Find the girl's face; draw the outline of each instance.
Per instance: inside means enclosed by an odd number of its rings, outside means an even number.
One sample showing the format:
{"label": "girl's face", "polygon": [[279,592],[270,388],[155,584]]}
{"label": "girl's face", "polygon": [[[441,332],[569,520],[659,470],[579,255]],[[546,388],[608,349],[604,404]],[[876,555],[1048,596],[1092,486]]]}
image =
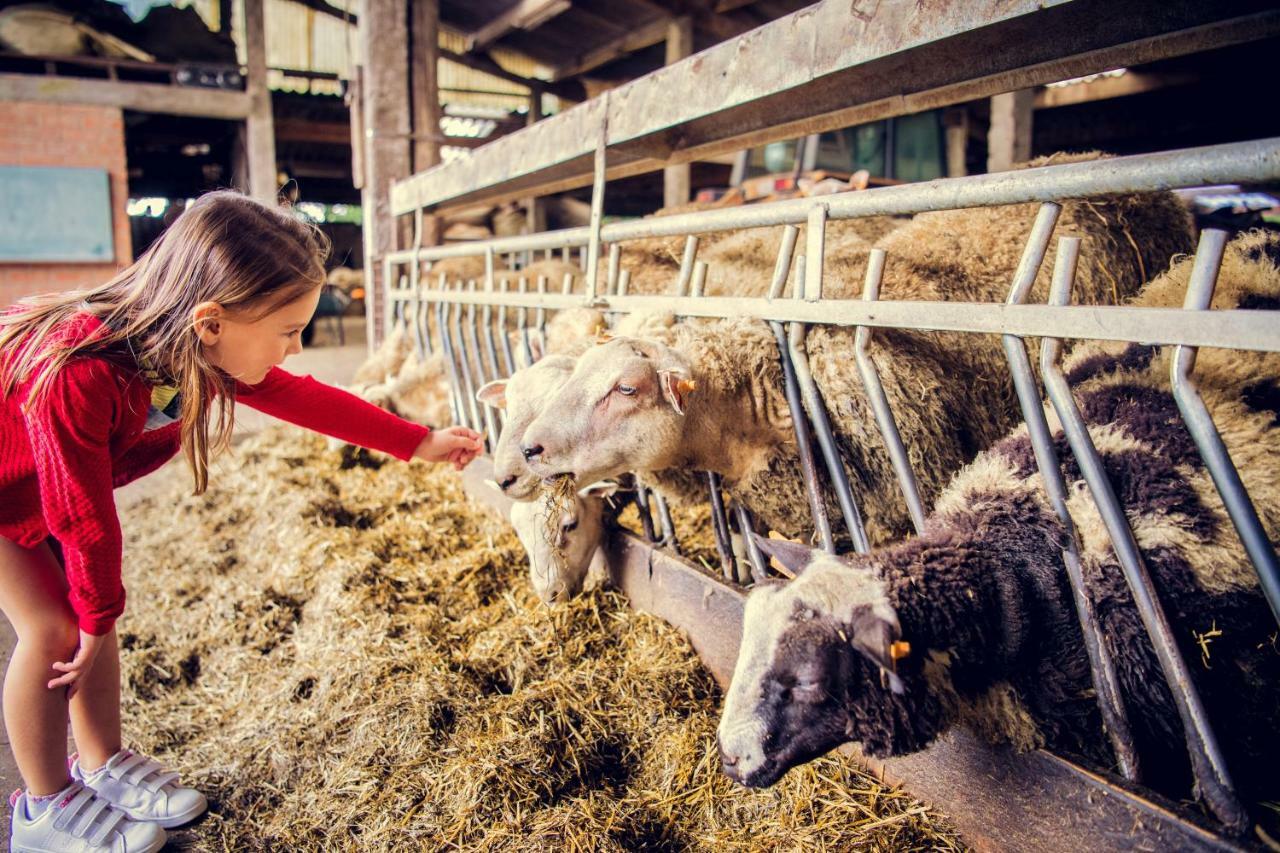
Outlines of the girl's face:
{"label": "girl's face", "polygon": [[289,356],[302,351],[301,331],[310,320],[317,306],[321,288],[317,286],[302,296],[256,319],[252,319],[252,314],[224,308],[214,303],[205,303],[196,309],[197,320],[204,320],[200,325],[200,337],[209,361],[233,378],[249,385],[260,383],[272,367],[279,365]]}

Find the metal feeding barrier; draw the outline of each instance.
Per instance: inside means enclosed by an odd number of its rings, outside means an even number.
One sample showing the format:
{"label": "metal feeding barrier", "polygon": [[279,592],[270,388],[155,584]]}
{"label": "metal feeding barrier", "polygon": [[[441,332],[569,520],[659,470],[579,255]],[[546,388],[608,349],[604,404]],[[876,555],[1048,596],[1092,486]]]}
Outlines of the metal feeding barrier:
{"label": "metal feeding barrier", "polygon": [[[1260,520],[1193,382],[1193,369],[1198,346],[1280,352],[1280,311],[1208,310],[1226,239],[1221,231],[1203,233],[1184,308],[1070,305],[1070,291],[1081,246],[1078,238],[1060,238],[1048,305],[1025,303],[1048,250],[1063,199],[1211,184],[1280,180],[1280,138],[1257,141],[1039,168],[601,225],[605,148],[597,147],[591,226],[438,248],[421,246],[421,209],[416,214],[414,247],[384,257],[388,326],[408,326],[419,356],[442,352],[455,419],[496,439],[502,426],[496,412],[475,402],[479,386],[533,360],[544,343],[548,311],[590,307],[608,316],[665,309],[680,317],[755,317],[769,324],[776,342],[814,529],[823,548],[835,553],[838,541],[823,493],[831,490],[852,549],[863,553],[870,549],[857,495],[850,484],[824,401],[811,371],[804,340],[811,325],[855,327],[856,366],[916,532],[923,530],[926,507],[867,343],[877,328],[1000,335],[1048,500],[1066,530],[1063,554],[1104,727],[1122,776],[1140,782],[1141,771],[1120,688],[1081,573],[1079,537],[1067,507],[1066,488],[1024,338],[1041,338],[1041,379],[1097,506],[1181,717],[1198,795],[1229,835],[1248,825],[1210,722],[1177,646],[1141,553],[1059,364],[1063,339],[1091,339],[1174,346],[1172,377],[1176,401],[1256,571],[1270,606],[1280,618],[1280,567]],[[1005,303],[878,300],[886,253],[871,250],[862,300],[823,299],[826,224],[829,220],[1027,202],[1041,204]],[[766,298],[703,296],[707,265],[697,260],[698,233],[756,227],[781,227],[780,249]],[[748,535],[741,537],[745,550],[734,552],[731,530],[752,531],[750,507],[724,501],[718,474],[705,474],[723,579],[745,587],[767,576],[767,563]],[[629,271],[620,267],[620,244],[630,239],[686,236],[683,257],[667,296],[628,294]],[[585,293],[572,293],[569,275],[556,295],[545,277],[496,281],[494,258],[558,253],[567,260],[575,250],[585,269]],[[668,549],[678,549],[671,514],[661,495],[639,484],[636,500],[645,539]],[[469,254],[485,257],[484,282],[433,281],[424,265]],[[800,223],[808,226],[803,254],[795,254]],[[597,281],[604,246],[609,246],[603,282]],[[790,279],[793,298],[782,298]]]}

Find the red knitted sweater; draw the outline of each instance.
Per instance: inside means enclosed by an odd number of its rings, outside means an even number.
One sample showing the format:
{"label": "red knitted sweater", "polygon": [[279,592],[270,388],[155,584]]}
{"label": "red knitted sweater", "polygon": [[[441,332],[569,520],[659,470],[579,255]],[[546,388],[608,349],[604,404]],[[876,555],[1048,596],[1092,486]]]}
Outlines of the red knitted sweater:
{"label": "red knitted sweater", "polygon": [[[98,635],[108,632],[124,608],[125,594],[121,581],[122,538],[112,490],[155,470],[179,451],[179,422],[145,432],[152,386],[139,373],[94,357],[73,358],[51,381],[46,395],[26,412],[22,410],[30,388],[29,381],[8,398],[0,399],[0,536],[31,549],[51,536],[61,545],[70,592],[70,602],[82,630]],[[429,430],[397,417],[337,388],[275,368],[255,386],[237,385],[237,400],[265,413],[318,432],[408,460]],[[82,341],[102,324],[97,318],[79,314],[58,338]]]}

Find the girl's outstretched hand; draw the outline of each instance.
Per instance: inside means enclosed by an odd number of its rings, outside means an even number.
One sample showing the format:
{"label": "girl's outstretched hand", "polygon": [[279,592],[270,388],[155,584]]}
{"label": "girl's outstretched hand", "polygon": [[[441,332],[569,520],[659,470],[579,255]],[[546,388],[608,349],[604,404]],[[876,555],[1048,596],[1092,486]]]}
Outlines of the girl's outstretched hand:
{"label": "girl's outstretched hand", "polygon": [[431,431],[418,446],[414,453],[414,457],[429,462],[449,462],[459,471],[466,467],[473,459],[483,451],[484,443],[482,434],[461,426],[452,426],[447,428]]}

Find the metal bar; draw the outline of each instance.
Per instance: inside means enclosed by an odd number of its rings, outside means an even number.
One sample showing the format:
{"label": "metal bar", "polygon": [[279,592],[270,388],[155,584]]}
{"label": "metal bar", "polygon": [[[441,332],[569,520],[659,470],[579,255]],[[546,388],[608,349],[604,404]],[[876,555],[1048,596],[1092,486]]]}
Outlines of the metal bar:
{"label": "metal bar", "polygon": [[823,284],[823,268],[825,252],[825,232],[828,208],[823,204],[816,204],[810,210],[807,217],[806,244],[807,265],[805,271],[805,286],[803,296],[804,300],[814,302],[821,299]]}
{"label": "metal bar", "polygon": [[[607,116],[601,116],[594,157],[594,168],[587,259],[586,280],[586,293],[589,298],[596,296],[601,239],[601,231],[607,150]],[[603,100],[607,108],[608,98],[607,92]]]}
{"label": "metal bar", "polygon": [[699,241],[695,235],[689,235],[686,239],[676,284],[675,292],[678,297],[685,297],[688,293]]}
{"label": "metal bar", "polygon": [[[1120,771],[1125,778],[1135,782],[1140,776],[1140,765],[1113,660],[1104,640],[1080,566],[1079,536],[1067,506],[1067,496],[1059,461],[1043,409],[1043,400],[1032,369],[1025,342],[1020,338],[1005,335],[1002,341],[1047,498],[1063,527],[1064,543],[1062,554],[1072,592],[1104,729],[1111,743]],[[1039,211],[1016,272],[1008,299],[1020,303],[1030,291],[1041,267],[1061,210],[1056,203],[1044,203]]]}
{"label": "metal bar", "polygon": [[617,243],[611,243],[609,249],[607,275],[605,289],[606,294],[611,295],[616,293],[617,283],[619,275],[621,246]]}
{"label": "metal bar", "polygon": [[659,541],[655,528],[649,504],[649,488],[637,479],[636,484],[635,501],[644,536],[648,542],[653,543]]}
{"label": "metal bar", "polygon": [[[465,386],[458,364],[458,353],[455,346],[456,339],[452,333],[450,317],[453,312],[462,310],[460,306],[454,306],[444,302],[437,302],[437,321],[440,333],[450,388],[450,402],[454,422],[461,425],[470,425],[469,410],[465,402]],[[444,291],[446,287],[445,275],[441,272],[438,290]]]}
{"label": "metal bar", "polygon": [[741,577],[741,569],[739,581],[743,586],[763,581],[767,576],[767,560],[755,542],[754,537],[755,530],[753,519],[749,511],[740,501],[735,503],[735,511],[740,532],[743,537],[748,556],[746,578]]}
{"label": "metal bar", "polygon": [[862,517],[858,509],[821,393],[816,384],[809,365],[805,341],[808,326],[798,323],[790,323],[787,346],[794,373],[799,383],[802,400],[814,429],[829,477],[838,500],[845,525],[856,553],[869,553],[870,546]]}
{"label": "metal bar", "polygon": [[[897,301],[827,300],[813,304],[799,300],[770,300],[766,298],[649,296],[597,297],[591,304],[599,309],[625,313],[667,311],[686,317],[749,317],[771,321],[908,330],[931,330],[1041,337],[1140,342],[1155,345],[1177,345],[1280,352],[1280,311],[1226,309],[1192,313],[1180,308],[1153,308],[1126,306],[1057,306],[1026,304]],[[509,296],[508,304],[537,308],[565,309],[584,306],[581,296]],[[495,297],[454,292],[430,292],[423,295],[435,301],[483,304]],[[393,298],[408,297],[406,291],[392,294]]]}
{"label": "metal bar", "polygon": [[[517,324],[525,360],[525,366],[532,366],[534,360],[530,338],[528,324],[527,308],[523,307],[518,308]],[[518,281],[518,293],[526,294],[528,282],[524,276],[519,276]]]}
{"label": "metal bar", "polygon": [[793,225],[786,225],[783,229],[783,234],[780,246],[779,255],[775,263],[775,267],[768,292],[767,299],[770,303],[781,297],[785,288],[791,267],[794,250],[798,237],[798,228]]}
{"label": "metal bar", "polygon": [[704,291],[706,278],[708,271],[708,263],[701,261],[697,261],[694,266],[694,269],[691,281],[691,296],[696,297],[702,297]]}
{"label": "metal bar", "polygon": [[[545,355],[548,341],[547,342],[546,330],[547,316],[545,310],[540,309],[535,312],[536,328],[539,338],[541,352]],[[537,278],[537,291],[539,295],[544,295],[547,293],[549,284],[547,276],[540,274]],[[566,279],[571,281],[570,276],[566,275]]]}
{"label": "metal bar", "polygon": [[[1197,353],[1194,347],[1177,346],[1174,351],[1171,366],[1172,388],[1177,405],[1218,490],[1244,547],[1258,575],[1262,589],[1275,617],[1280,621],[1280,563],[1237,470],[1192,377]],[[1183,308],[1193,311],[1209,310],[1228,235],[1225,231],[1209,229],[1202,232]]]}
{"label": "metal bar", "polygon": [[[462,330],[462,316],[463,306],[458,304],[452,314],[451,323],[455,351],[459,357],[459,374],[462,380],[461,388],[466,409],[470,416],[469,425],[473,430],[479,431],[484,429],[484,423],[475,394],[477,389],[473,378],[470,356]],[[462,288],[462,282],[458,281],[458,287]]]}
{"label": "metal bar", "polygon": [[736,560],[731,547],[727,516],[721,490],[721,480],[717,473],[706,471],[712,512],[713,530],[717,549],[720,559],[722,573],[725,579],[734,582],[737,574]]}
{"label": "metal bar", "polygon": [[[474,396],[479,388],[492,378],[487,371],[482,348],[479,339],[479,326],[475,305],[467,305],[467,316],[464,328],[467,343],[474,358],[474,366],[476,373],[472,380],[471,398],[478,406],[482,426],[476,428],[487,433],[489,445],[493,446],[501,434],[492,406],[479,403]],[[468,289],[474,293],[477,283],[471,279],[468,283]],[[472,365],[468,361],[468,372]]]}
{"label": "metal bar", "polygon": [[[1062,423],[1064,432],[1104,523],[1124,575],[1171,690],[1184,729],[1198,796],[1229,832],[1238,835],[1248,826],[1248,816],[1238,801],[1226,765],[1202,703],[1174,639],[1171,628],[1156,593],[1136,541],[1095,446],[1060,367],[1061,341],[1056,338],[1045,338],[1041,354],[1041,368],[1048,394]],[[1080,238],[1061,238],[1049,297],[1052,304],[1064,304],[1068,301],[1079,250]]]}
{"label": "metal bar", "polygon": [[653,492],[659,513],[660,525],[662,533],[662,545],[677,554],[680,554],[680,545],[676,535],[674,523],[669,506],[664,496],[659,492]]}
{"label": "metal bar", "polygon": [[[505,301],[499,304],[496,321],[501,343],[501,350],[505,374],[508,378],[517,368],[507,321],[508,307]],[[499,283],[499,292],[504,296],[509,293],[510,281],[505,276]]]}
{"label": "metal bar", "polygon": [[[923,532],[925,515],[919,487],[876,367],[868,352],[871,330],[861,325],[855,332],[855,359],[885,445],[887,449],[914,527],[918,535]],[[873,248],[869,256],[864,291],[864,301],[874,303],[877,299],[885,262],[885,251]]]}
{"label": "metal bar", "polygon": [[[792,417],[802,475],[813,521],[824,548],[828,553],[835,553],[834,537],[827,517],[818,474],[811,446],[808,420],[805,413],[799,384],[791,358],[788,337],[781,322],[769,322],[770,327],[774,334],[784,378],[784,389],[790,413]],[[797,292],[803,292],[803,283],[798,281]],[[802,270],[804,265],[802,260],[797,266]],[[780,252],[780,259],[784,256],[785,252]],[[787,278],[785,271],[781,278]]]}

